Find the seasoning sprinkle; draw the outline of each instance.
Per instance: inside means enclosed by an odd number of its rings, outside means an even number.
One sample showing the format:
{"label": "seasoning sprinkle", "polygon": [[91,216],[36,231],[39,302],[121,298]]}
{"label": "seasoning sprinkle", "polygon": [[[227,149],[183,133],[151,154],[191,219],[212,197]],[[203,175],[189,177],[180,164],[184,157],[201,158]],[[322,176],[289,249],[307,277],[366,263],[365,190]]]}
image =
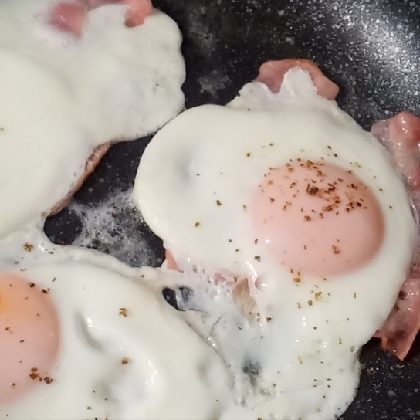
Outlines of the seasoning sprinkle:
{"label": "seasoning sprinkle", "polygon": [[340,250],[336,245],[332,245],[333,250],[334,254],[340,254]]}
{"label": "seasoning sprinkle", "polygon": [[25,251],[30,252],[33,250],[34,247],[35,246],[29,243],[27,241],[24,245],[24,247]]}

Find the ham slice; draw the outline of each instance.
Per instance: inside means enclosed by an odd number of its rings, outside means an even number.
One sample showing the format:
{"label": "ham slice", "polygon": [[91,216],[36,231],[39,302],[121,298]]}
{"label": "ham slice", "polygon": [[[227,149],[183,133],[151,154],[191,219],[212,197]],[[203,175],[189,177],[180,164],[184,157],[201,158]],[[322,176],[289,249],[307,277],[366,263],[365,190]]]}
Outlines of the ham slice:
{"label": "ham slice", "polygon": [[77,37],[81,37],[84,25],[87,15],[86,9],[84,5],[80,2],[75,3],[67,2],[59,2],[52,10],[50,16],[50,24],[62,31],[71,33]]}
{"label": "ham slice", "polygon": [[383,326],[374,336],[381,339],[381,347],[385,350],[390,352],[402,360],[406,357],[411,347],[420,328],[420,278],[418,272],[412,272],[404,283],[398,295],[398,298],[392,310]]}
{"label": "ham slice", "polygon": [[174,258],[171,252],[167,249],[165,251],[165,259],[163,263],[165,268],[169,269],[170,270],[174,270],[179,271],[179,267]]}
{"label": "ham slice", "polygon": [[[215,279],[216,282],[225,282],[232,286],[232,296],[235,303],[245,317],[251,322],[259,319],[258,308],[255,299],[250,291],[248,279],[246,278],[240,278],[231,276],[227,278],[216,272]],[[172,253],[167,249],[165,249],[165,259],[162,267],[171,270],[181,271]]]}
{"label": "ham slice", "polygon": [[[408,185],[416,212],[420,215],[420,165],[419,154],[420,132],[420,118],[408,112],[402,112],[389,119],[377,122],[372,127],[372,134],[389,150],[395,165],[404,177]],[[381,339],[382,348],[394,354],[401,360],[406,357],[420,328],[420,243],[416,248],[412,268],[400,291],[396,302],[385,323],[375,336]]]}
{"label": "ham slice", "polygon": [[[298,59],[285,59],[287,60],[269,61],[261,65],[257,81],[264,83],[275,93],[279,92],[285,74],[292,68],[298,67],[309,72],[310,75],[319,95],[331,100],[335,99],[339,91],[339,89],[337,85],[324,76],[322,72],[317,65],[308,60]],[[230,280],[220,274],[216,274],[216,281],[225,281],[232,284],[233,298],[244,315],[250,321],[258,318],[256,302],[249,289],[248,279],[238,279],[232,274]],[[179,270],[179,266],[170,250],[165,250],[165,260],[162,267],[172,270]]]}
{"label": "ham slice", "polygon": [[297,59],[284,59],[286,60],[273,61],[269,61],[261,65],[259,71],[259,75],[256,80],[265,84],[275,93],[279,92],[285,74],[292,68],[298,67],[304,70],[308,71],[317,90],[318,95],[322,96],[330,100],[334,100],[339,92],[339,87],[325,76],[316,64],[309,60]]}
{"label": "ham slice", "polygon": [[107,4],[123,4],[127,5],[126,24],[129,28],[141,25],[153,12],[153,6],[150,0],[78,0],[76,1],[63,1],[56,4],[52,10],[50,16],[50,24],[62,31],[68,32],[77,37],[81,37],[88,12],[91,10]]}

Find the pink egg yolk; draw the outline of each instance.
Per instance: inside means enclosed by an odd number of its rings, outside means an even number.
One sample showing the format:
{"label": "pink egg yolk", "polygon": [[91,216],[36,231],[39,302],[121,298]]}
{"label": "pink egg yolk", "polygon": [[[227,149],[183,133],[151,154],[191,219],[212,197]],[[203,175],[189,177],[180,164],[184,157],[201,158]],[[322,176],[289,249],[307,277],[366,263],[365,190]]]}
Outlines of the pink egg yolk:
{"label": "pink egg yolk", "polygon": [[270,169],[256,190],[253,202],[253,215],[258,241],[265,243],[274,257],[294,274],[320,276],[324,278],[349,273],[366,265],[378,253],[384,238],[384,217],[379,203],[371,189],[367,186],[350,171],[326,162],[314,162],[296,159],[283,166]]}
{"label": "pink egg yolk", "polygon": [[42,289],[22,277],[8,273],[0,273],[0,400],[0,404],[6,404],[17,399],[36,386],[48,386],[53,380],[50,372],[58,356],[60,337],[59,319],[57,310],[54,304],[48,296],[48,291]]}

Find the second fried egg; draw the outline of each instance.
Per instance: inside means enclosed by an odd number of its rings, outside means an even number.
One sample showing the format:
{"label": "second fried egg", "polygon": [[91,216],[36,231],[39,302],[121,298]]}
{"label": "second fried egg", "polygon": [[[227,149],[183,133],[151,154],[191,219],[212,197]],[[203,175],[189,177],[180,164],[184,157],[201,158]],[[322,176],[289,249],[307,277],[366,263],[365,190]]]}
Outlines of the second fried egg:
{"label": "second fried egg", "polygon": [[[272,402],[257,403],[250,416],[323,419],[342,413],[353,397],[358,379],[357,352],[383,323],[392,307],[410,264],[416,229],[406,188],[381,145],[333,102],[318,96],[308,73],[299,69],[292,69],[286,75],[279,93],[273,93],[263,83],[255,82],[245,86],[238,97],[227,107],[206,105],[185,112],[161,130],[146,149],[138,170],[133,197],[145,220],[171,252],[180,270],[186,273],[205,272],[215,284],[222,278],[232,285],[242,284],[244,293],[237,294],[246,320],[237,333],[237,322],[227,321],[229,309],[217,307],[220,302],[204,305],[222,317],[213,331],[224,330],[218,335],[219,350],[232,365],[243,366],[251,359],[257,364],[262,389],[267,390],[267,383],[276,384],[269,394],[276,395],[281,404],[273,409]],[[232,346],[233,341],[240,342],[242,346]]]}

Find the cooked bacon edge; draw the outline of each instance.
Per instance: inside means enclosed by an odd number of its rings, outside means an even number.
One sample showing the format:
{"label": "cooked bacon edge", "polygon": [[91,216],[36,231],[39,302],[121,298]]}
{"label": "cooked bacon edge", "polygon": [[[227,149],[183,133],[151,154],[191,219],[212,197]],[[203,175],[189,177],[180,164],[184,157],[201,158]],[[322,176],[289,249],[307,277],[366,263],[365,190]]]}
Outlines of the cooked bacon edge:
{"label": "cooked bacon edge", "polygon": [[[395,165],[404,177],[411,195],[415,211],[420,215],[420,162],[418,156],[418,151],[420,139],[420,119],[409,112],[402,112],[387,120],[379,121],[372,126],[372,133],[389,151]],[[393,308],[384,324],[374,336],[381,339],[381,345],[383,349],[389,351],[402,360],[406,357],[420,328],[420,241],[416,248],[412,267],[400,291],[396,302]]]}
{"label": "cooked bacon edge", "polygon": [[256,80],[265,84],[275,93],[279,92],[285,74],[292,68],[298,67],[304,70],[308,71],[317,90],[318,95],[330,100],[334,100],[339,92],[339,87],[333,82],[326,77],[316,64],[311,61],[302,59],[284,59],[286,60],[269,61],[261,65],[259,71],[259,75]]}

